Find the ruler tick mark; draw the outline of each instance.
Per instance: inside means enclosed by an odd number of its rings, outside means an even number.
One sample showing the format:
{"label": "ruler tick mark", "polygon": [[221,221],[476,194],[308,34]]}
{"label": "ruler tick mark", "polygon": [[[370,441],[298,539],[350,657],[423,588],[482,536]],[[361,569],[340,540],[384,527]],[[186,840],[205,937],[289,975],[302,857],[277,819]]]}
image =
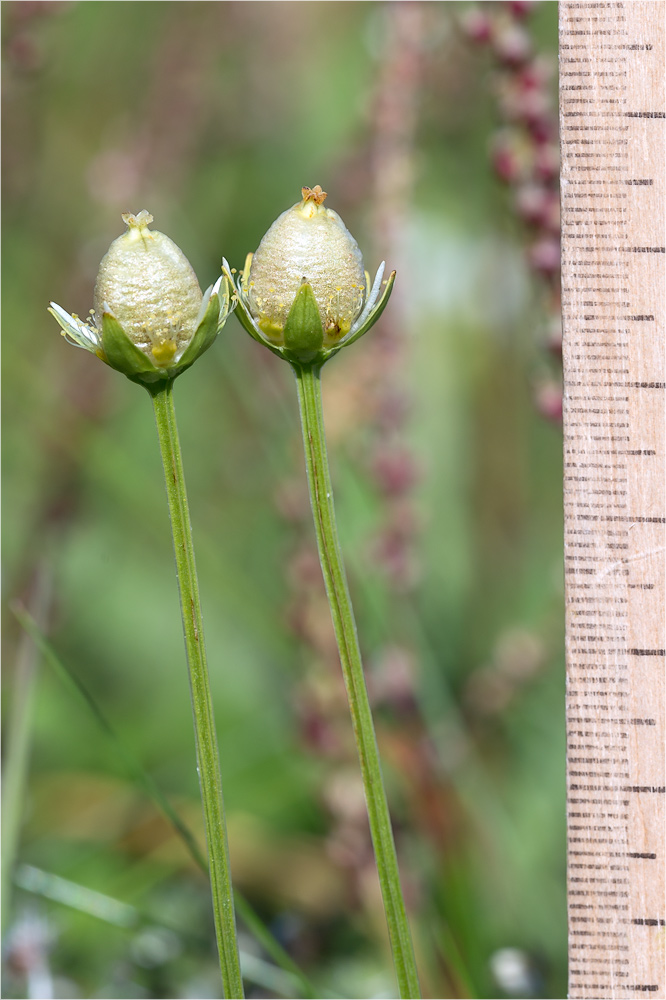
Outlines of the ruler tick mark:
{"label": "ruler tick mark", "polygon": [[661,917],[646,916],[663,904],[664,855],[663,818],[663,729],[664,585],[659,563],[664,547],[664,455],[658,408],[666,382],[663,353],[664,287],[664,143],[663,30],[664,2],[560,2],[560,94],[562,173],[562,293],[564,345],[564,438],[565,568],[567,631],[567,733],[570,996],[574,998],[637,996],[649,993],[666,999],[652,927],[663,929]]}

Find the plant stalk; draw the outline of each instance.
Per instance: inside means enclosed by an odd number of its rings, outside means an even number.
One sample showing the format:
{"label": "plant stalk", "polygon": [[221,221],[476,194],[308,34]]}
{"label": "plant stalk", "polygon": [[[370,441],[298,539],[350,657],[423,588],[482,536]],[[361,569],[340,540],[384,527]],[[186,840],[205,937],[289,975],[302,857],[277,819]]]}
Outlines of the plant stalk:
{"label": "plant stalk", "polygon": [[204,643],[203,626],[188,504],[173,399],[173,379],[148,388],[153,402],[164,471],[173,538],[192,700],[197,762],[205,825],[214,916],[224,995],[227,1000],[244,997],[239,958],[225,816],[223,803],[218,749]]}
{"label": "plant stalk", "polygon": [[320,376],[321,366],[316,364],[293,364],[297,385],[308,481],[319,555],[340,656],[364,786],[369,822],[401,999],[421,997],[412,941],[401,886],[396,853],[376,738],[363,669],[355,621],[338,537],[324,429]]}

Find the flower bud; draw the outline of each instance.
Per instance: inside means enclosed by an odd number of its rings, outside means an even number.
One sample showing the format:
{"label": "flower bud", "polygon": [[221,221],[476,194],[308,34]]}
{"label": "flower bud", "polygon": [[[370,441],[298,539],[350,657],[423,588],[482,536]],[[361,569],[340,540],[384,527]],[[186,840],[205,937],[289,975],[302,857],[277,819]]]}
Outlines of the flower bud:
{"label": "flower bud", "polygon": [[523,18],[529,15],[534,10],[535,4],[534,0],[508,0],[506,5],[513,16],[519,18]]}
{"label": "flower bud", "polygon": [[189,343],[194,335],[197,319],[203,296],[196,276],[188,260],[175,243],[162,233],[147,228],[154,219],[144,210],[137,215],[125,214],[122,218],[129,228],[123,235],[114,240],[101,262],[94,292],[95,324],[101,329],[103,312],[112,313],[123,328],[129,340],[160,366],[168,365]]}
{"label": "flower bud", "polygon": [[559,150],[555,144],[543,144],[536,149],[534,157],[534,172],[536,177],[541,181],[550,182],[554,181],[559,175]]}
{"label": "flower bud", "polygon": [[251,311],[266,335],[279,343],[282,338],[289,313],[303,280],[310,285],[318,307],[323,330],[323,341],[328,347],[348,332],[363,307],[366,282],[362,256],[358,245],[337,214],[323,205],[327,194],[318,185],[314,189],[302,188],[303,200],[280,215],[264,236],[252,260],[248,286]]}
{"label": "flower bud", "polygon": [[531,57],[532,45],[530,37],[526,31],[518,25],[507,27],[493,38],[493,47],[497,58],[505,67],[515,68],[524,64]]}
{"label": "flower bud", "polygon": [[534,401],[536,409],[541,416],[551,423],[561,424],[563,417],[563,401],[562,386],[549,379],[536,384],[534,392]]}
{"label": "flower bud", "polygon": [[148,229],[153,217],[143,210],[137,215],[122,215],[129,230],[112,243],[101,263],[94,291],[94,306],[90,321],[85,322],[52,302],[49,310],[61,326],[65,338],[75,345],[90,351],[132,380],[146,384],[174,378],[188,368],[212,343],[224,324],[230,310],[230,283],[225,275],[203,294],[193,269],[180,249],[164,234]]}
{"label": "flower bud", "polygon": [[249,334],[289,361],[300,363],[323,362],[340,348],[362,336],[378,318],[388,299],[395,274],[388,279],[383,295],[379,297],[384,265],[380,269],[371,290],[359,247],[337,214],[323,205],[327,194],[318,186],[302,188],[302,201],[281,214],[266,233],[254,255],[249,255],[243,275],[237,284],[238,316]]}
{"label": "flower bud", "polygon": [[547,328],[545,338],[545,346],[549,353],[560,362],[562,361],[563,350],[562,315],[552,316]]}
{"label": "flower bud", "polygon": [[461,27],[466,36],[473,42],[480,44],[486,43],[491,39],[493,30],[493,21],[488,15],[477,8],[472,8],[463,15],[460,20]]}
{"label": "flower bud", "polygon": [[556,274],[560,268],[560,258],[561,252],[559,239],[554,236],[544,236],[531,245],[528,251],[528,261],[533,270],[546,276],[550,276]]}
{"label": "flower bud", "polygon": [[524,156],[523,151],[520,147],[519,138],[514,130],[503,130],[495,134],[491,142],[491,159],[495,173],[502,182],[509,184],[516,183],[525,172]]}

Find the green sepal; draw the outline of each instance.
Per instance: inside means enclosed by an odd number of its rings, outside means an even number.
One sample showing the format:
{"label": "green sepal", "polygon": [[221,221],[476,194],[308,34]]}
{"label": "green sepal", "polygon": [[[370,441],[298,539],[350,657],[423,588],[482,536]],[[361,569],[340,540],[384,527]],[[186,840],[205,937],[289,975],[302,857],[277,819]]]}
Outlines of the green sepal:
{"label": "green sepal", "polygon": [[327,359],[340,350],[361,338],[376,322],[384,311],[390,297],[395,280],[396,275],[396,271],[393,271],[387,280],[384,292],[362,325],[349,337],[344,339],[327,353]]}
{"label": "green sepal", "polygon": [[102,318],[102,346],[107,364],[124,374],[133,381],[140,382],[151,382],[168,377],[166,370],[157,368],[144,352],[131,342],[121,325],[112,314],[105,312]]}
{"label": "green sepal", "polygon": [[319,308],[311,286],[307,281],[303,281],[296,295],[288,315],[284,329],[284,345],[288,352],[301,361],[308,362],[315,358],[321,351],[324,334]]}
{"label": "green sepal", "polygon": [[169,368],[170,377],[180,374],[188,368],[207,350],[211,347],[219,332],[220,300],[218,294],[213,294],[210,299],[207,309],[190,343],[176,364]]}

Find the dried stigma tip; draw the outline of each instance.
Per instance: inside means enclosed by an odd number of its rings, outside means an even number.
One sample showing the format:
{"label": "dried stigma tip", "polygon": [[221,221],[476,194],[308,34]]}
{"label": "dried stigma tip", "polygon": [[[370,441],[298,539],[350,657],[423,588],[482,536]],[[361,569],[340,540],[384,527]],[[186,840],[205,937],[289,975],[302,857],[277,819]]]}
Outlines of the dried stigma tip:
{"label": "dried stigma tip", "polygon": [[303,202],[313,201],[317,205],[322,205],[327,196],[327,192],[323,191],[320,185],[315,185],[314,189],[306,186],[302,188],[302,194]]}
{"label": "dried stigma tip", "polygon": [[141,210],[136,216],[130,213],[125,213],[121,216],[123,221],[130,229],[135,228],[139,229],[139,230],[147,228],[154,220],[153,216],[146,210]]}

